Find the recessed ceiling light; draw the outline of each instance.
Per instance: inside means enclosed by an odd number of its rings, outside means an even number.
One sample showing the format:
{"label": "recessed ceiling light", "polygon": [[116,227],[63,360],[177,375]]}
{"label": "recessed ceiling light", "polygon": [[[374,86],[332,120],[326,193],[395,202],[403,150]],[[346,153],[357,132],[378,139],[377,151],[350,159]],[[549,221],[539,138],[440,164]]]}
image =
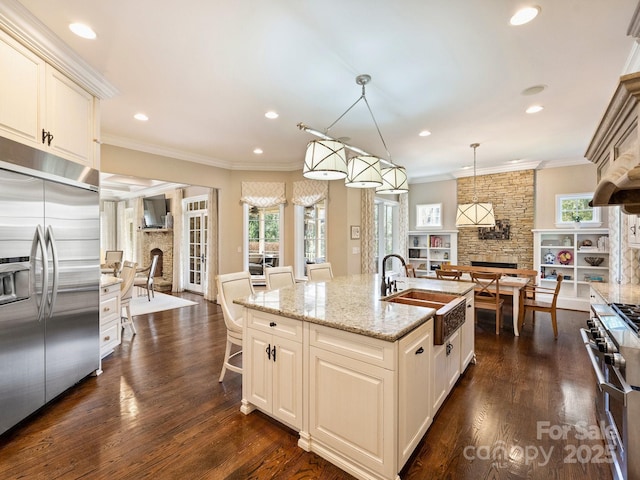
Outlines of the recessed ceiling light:
{"label": "recessed ceiling light", "polygon": [[529,87],[525,89],[521,92],[522,95],[527,96],[535,95],[540,93],[546,89],[548,85],[546,85],[542,84]]}
{"label": "recessed ceiling light", "polygon": [[463,170],[467,170],[472,168],[472,165],[467,165],[462,167]]}
{"label": "recessed ceiling light", "polygon": [[533,20],[541,12],[541,8],[537,6],[533,6],[531,7],[526,7],[519,10],[511,17],[510,22],[511,25],[516,26],[522,25],[527,23]]}
{"label": "recessed ceiling light", "polygon": [[543,106],[539,105],[532,105],[526,109],[526,113],[530,114],[537,113],[543,110],[544,108]]}
{"label": "recessed ceiling light", "polygon": [[511,160],[507,163],[516,164],[521,162],[521,159],[513,159],[515,160]]}
{"label": "recessed ceiling light", "polygon": [[253,153],[258,155],[263,153],[263,150],[260,148],[255,148],[253,151]]}
{"label": "recessed ceiling light", "polygon": [[138,113],[134,115],[134,117],[135,119],[141,121],[148,121],[148,116],[143,113]]}
{"label": "recessed ceiling light", "polygon": [[419,136],[424,137],[431,135],[431,132],[428,130],[424,130],[419,133]]}
{"label": "recessed ceiling light", "polygon": [[70,30],[76,35],[86,39],[96,39],[96,33],[87,25],[80,23],[73,23],[69,25]]}
{"label": "recessed ceiling light", "polygon": [[273,111],[269,111],[265,113],[265,117],[269,119],[275,119],[279,117],[279,115],[277,112]]}

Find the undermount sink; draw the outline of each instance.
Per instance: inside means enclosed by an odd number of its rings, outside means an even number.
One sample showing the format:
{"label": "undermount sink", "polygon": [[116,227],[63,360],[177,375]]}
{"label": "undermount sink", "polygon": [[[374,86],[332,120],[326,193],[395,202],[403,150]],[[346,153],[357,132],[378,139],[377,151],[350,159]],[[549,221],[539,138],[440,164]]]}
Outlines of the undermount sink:
{"label": "undermount sink", "polygon": [[441,345],[464,323],[466,316],[466,301],[465,297],[434,292],[415,290],[407,290],[395,296],[381,299],[389,302],[436,309],[436,313],[434,319],[434,344]]}

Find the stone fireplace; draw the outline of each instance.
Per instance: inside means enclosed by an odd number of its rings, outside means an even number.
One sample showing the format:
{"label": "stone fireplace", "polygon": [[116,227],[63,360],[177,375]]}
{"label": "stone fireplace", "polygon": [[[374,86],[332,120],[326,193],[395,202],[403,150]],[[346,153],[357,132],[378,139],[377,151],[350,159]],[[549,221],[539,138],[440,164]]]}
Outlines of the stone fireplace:
{"label": "stone fireplace", "polygon": [[[458,263],[462,265],[471,265],[473,260],[477,262],[514,264],[521,269],[533,269],[533,237],[535,201],[535,170],[522,170],[518,171],[476,176],[477,194],[480,201],[493,203],[496,220],[510,220],[510,238],[481,238],[478,227],[459,228],[458,236]],[[473,177],[464,177],[457,180],[458,204],[471,203],[475,190]]]}
{"label": "stone fireplace", "polygon": [[173,234],[172,230],[162,229],[144,229],[139,231],[140,239],[140,262],[144,267],[149,266],[154,255],[159,254],[159,259],[154,278],[155,290],[161,292],[171,291],[173,274]]}

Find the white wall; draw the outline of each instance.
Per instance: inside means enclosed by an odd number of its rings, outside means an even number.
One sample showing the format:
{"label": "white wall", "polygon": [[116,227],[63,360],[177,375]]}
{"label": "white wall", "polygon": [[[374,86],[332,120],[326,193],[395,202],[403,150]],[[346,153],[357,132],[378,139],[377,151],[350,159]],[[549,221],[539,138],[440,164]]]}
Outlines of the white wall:
{"label": "white wall", "polygon": [[443,224],[442,229],[447,230],[456,230],[455,220],[457,205],[457,183],[455,179],[435,182],[410,184],[409,199],[409,230],[416,230],[416,205],[423,204],[442,203],[442,216]]}
{"label": "white wall", "polygon": [[[556,194],[590,193],[594,191],[597,184],[596,176],[597,170],[595,164],[589,163],[582,165],[543,169],[536,172],[535,226],[536,229],[544,229],[555,228]],[[608,208],[601,208],[602,227],[608,227]]]}

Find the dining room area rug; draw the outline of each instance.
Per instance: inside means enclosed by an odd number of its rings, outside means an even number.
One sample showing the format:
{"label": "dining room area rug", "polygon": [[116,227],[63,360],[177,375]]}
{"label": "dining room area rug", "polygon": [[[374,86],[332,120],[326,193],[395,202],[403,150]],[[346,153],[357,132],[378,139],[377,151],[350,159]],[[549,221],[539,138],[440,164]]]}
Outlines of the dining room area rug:
{"label": "dining room area rug", "polygon": [[146,295],[147,294],[131,298],[131,315],[135,316],[163,311],[195,305],[198,303],[188,300],[157,292],[155,292],[155,296],[149,301]]}

